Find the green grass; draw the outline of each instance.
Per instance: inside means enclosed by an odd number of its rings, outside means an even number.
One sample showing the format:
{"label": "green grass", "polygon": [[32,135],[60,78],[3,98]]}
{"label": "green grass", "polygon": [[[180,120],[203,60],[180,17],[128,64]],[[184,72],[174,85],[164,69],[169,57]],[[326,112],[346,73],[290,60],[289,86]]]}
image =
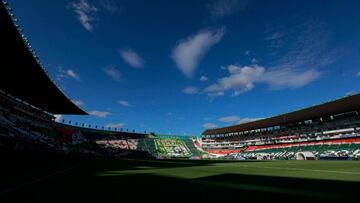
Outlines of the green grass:
{"label": "green grass", "polygon": [[201,202],[216,201],[220,202],[238,200],[265,201],[280,201],[325,202],[338,201],[355,202],[359,201],[360,177],[360,162],[356,161],[242,161],[238,162],[230,161],[209,161],[203,160],[199,161],[179,160],[142,160],[99,158],[86,158],[63,156],[16,155],[3,157],[1,161],[0,188],[0,202],[12,201],[43,202],[55,201],[62,202],[73,200],[84,202],[154,202],[191,202],[196,201]]}
{"label": "green grass", "polygon": [[[204,165],[200,165],[192,164],[195,162],[188,163],[185,161],[178,162],[172,161],[151,161],[165,164],[168,163],[175,163],[179,165],[178,167],[164,168],[159,167],[141,168],[137,168],[129,170],[111,171],[104,171],[99,173],[100,176],[112,176],[138,174],[149,174],[186,179],[191,179],[226,174],[238,174],[255,175],[268,176],[287,177],[300,178],[315,179],[334,180],[353,181],[360,182],[360,162],[354,161],[259,161],[241,162],[243,161],[235,162],[222,162],[218,163],[214,161],[213,164],[211,161]],[[137,161],[146,165],[150,162],[148,161]]]}

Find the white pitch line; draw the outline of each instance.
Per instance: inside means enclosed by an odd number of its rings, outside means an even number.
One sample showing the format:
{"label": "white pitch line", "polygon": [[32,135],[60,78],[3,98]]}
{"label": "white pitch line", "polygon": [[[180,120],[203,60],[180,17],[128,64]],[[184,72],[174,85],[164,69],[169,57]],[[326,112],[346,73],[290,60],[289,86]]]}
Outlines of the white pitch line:
{"label": "white pitch line", "polygon": [[44,176],[41,177],[33,180],[27,181],[29,182],[22,183],[18,185],[8,188],[4,190],[0,191],[0,195],[2,195],[8,192],[13,191],[22,187],[42,181],[55,176],[65,173],[76,168],[80,167],[80,164],[72,167],[57,171],[48,175]]}

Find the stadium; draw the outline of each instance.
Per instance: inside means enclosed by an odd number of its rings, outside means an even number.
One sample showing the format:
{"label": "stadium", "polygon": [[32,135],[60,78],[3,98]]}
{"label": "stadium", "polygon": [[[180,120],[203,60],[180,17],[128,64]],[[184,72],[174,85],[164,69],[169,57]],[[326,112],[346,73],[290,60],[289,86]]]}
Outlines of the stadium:
{"label": "stadium", "polygon": [[171,135],[152,132],[135,132],[125,128],[105,127],[77,122],[57,121],[55,115],[77,115],[85,117],[89,116],[87,112],[70,100],[51,78],[34,52],[28,40],[23,34],[8,2],[2,1],[0,7],[1,39],[0,110],[0,150],[1,154],[0,193],[0,202],[59,202],[70,201],[93,202],[213,202],[237,201],[266,202],[358,202],[360,185],[360,94],[353,94],[334,100],[256,120],[223,127],[217,127],[204,130],[200,136]]}

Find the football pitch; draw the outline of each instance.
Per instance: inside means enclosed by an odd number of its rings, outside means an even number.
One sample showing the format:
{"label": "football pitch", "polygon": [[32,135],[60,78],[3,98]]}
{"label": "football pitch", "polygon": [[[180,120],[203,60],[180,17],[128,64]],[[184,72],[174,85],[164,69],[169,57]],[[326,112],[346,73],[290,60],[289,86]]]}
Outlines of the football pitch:
{"label": "football pitch", "polygon": [[0,202],[66,202],[70,201],[89,202],[180,202],[239,201],[243,200],[256,201],[315,202],[328,202],[337,201],[358,202],[360,198],[360,161],[354,161],[212,161],[202,160],[198,161],[182,160],[146,160],[80,157],[57,155],[46,156],[22,154],[22,155],[1,156],[0,193]]}

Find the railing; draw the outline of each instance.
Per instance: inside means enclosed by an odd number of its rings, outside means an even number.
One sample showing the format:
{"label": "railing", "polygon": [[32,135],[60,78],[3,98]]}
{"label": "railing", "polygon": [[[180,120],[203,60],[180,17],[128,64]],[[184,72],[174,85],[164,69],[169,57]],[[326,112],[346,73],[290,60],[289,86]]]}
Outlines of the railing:
{"label": "railing", "polygon": [[63,125],[66,127],[70,126],[71,127],[82,128],[85,130],[95,130],[102,131],[110,133],[116,132],[133,133],[143,134],[147,134],[147,131],[136,131],[135,129],[123,128],[116,128],[108,127],[100,125],[94,125],[85,123],[75,122],[74,122],[70,120],[66,121],[64,118],[61,122],[57,121],[54,121],[58,124]]}

